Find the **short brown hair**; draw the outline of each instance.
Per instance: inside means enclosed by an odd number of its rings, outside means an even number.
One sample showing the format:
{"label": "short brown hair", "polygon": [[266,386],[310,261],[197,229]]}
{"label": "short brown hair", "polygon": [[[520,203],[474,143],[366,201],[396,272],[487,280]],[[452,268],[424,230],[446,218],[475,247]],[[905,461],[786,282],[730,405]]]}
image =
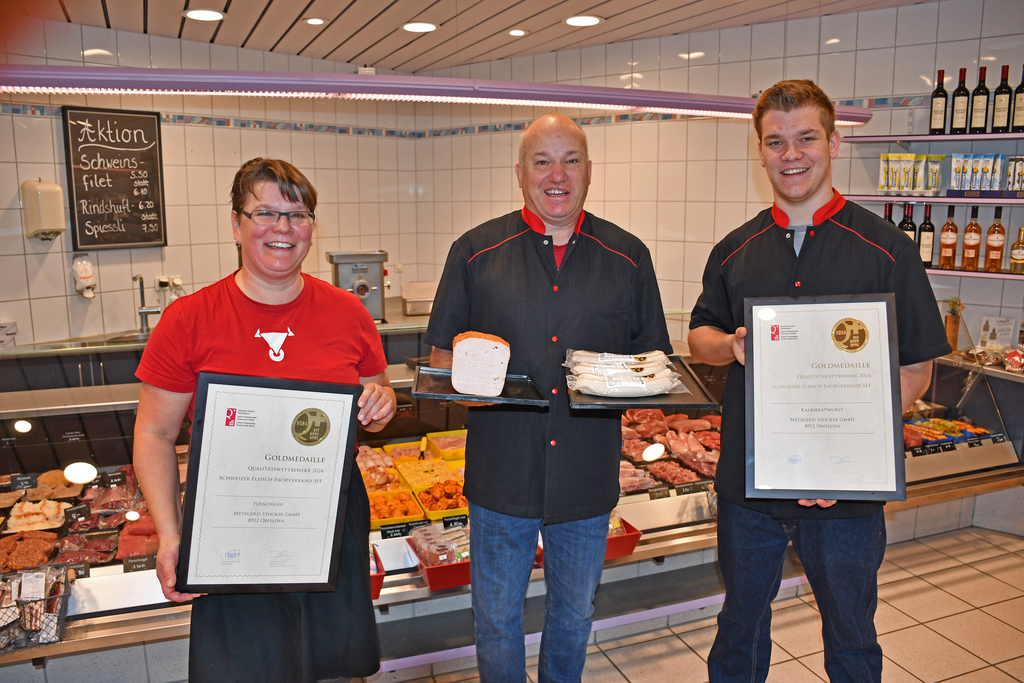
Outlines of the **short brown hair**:
{"label": "short brown hair", "polygon": [[829,98],[813,81],[806,79],[780,81],[763,92],[755,106],[753,113],[754,125],[760,141],[762,137],[761,121],[764,115],[770,110],[782,111],[786,112],[806,106],[816,106],[820,109],[821,120],[827,136],[831,137],[835,129],[836,116],[834,106]]}
{"label": "short brown hair", "polygon": [[315,211],[317,200],[317,193],[312,184],[294,165],[280,159],[267,159],[258,157],[248,161],[239,169],[234,178],[231,189],[231,199],[233,212],[242,212],[248,196],[254,196],[254,186],[262,182],[275,182],[284,197],[293,202],[302,203],[311,213]]}

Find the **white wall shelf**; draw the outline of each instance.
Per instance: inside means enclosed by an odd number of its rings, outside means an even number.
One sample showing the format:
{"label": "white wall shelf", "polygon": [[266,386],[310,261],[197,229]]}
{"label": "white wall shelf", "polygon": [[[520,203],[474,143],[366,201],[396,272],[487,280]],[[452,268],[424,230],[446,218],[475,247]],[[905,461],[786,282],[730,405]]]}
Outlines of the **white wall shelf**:
{"label": "white wall shelf", "polygon": [[1016,133],[994,133],[954,135],[950,134],[940,135],[892,135],[870,136],[850,136],[841,138],[843,142],[852,143],[889,143],[908,144],[918,142],[951,142],[1024,139],[1024,133],[1018,132]]}
{"label": "white wall shelf", "polygon": [[875,203],[916,203],[949,204],[994,205],[1024,205],[1024,199],[1004,198],[986,198],[952,197],[934,196],[936,197],[894,195],[845,195],[846,199],[854,202]]}

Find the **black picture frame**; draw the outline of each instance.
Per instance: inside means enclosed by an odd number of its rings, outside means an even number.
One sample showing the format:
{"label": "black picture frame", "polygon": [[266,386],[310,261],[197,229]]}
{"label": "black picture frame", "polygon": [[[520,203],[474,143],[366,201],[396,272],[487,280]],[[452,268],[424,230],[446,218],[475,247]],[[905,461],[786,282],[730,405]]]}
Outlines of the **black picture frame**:
{"label": "black picture frame", "polygon": [[[349,490],[353,474],[358,426],[357,415],[358,409],[357,401],[363,390],[363,386],[275,378],[255,377],[201,372],[198,377],[184,502],[182,527],[176,578],[176,590],[185,593],[235,594],[240,593],[319,592],[334,591],[337,586],[342,539],[344,531]],[[347,433],[338,452],[345,454],[340,485],[336,492],[338,500],[333,532],[328,581],[322,582],[261,583],[257,582],[203,583],[189,582],[188,571],[196,522],[196,507],[202,459],[211,455],[203,453],[204,434],[207,428],[206,414],[211,385],[223,385],[245,388],[284,390],[298,394],[307,393],[347,394],[352,397]]]}
{"label": "black picture frame", "polygon": [[[73,250],[78,251],[167,246],[166,216],[160,114],[155,112],[64,106],[62,110],[62,118]],[[91,133],[83,138],[83,126],[88,127]],[[146,137],[147,132],[153,136],[152,141]]]}
{"label": "black picture frame", "polygon": [[[895,303],[895,295],[891,293],[836,295],[805,297],[744,298],[744,323],[748,332],[745,342],[745,447],[746,497],[753,499],[784,499],[881,501],[906,501],[905,455],[902,440],[902,405]],[[883,384],[891,394],[893,448],[895,487],[894,491],[809,489],[755,489],[758,455],[755,451],[756,415],[755,408],[756,382],[758,362],[753,314],[754,306],[769,306],[780,308],[790,305],[807,305],[840,306],[852,303],[885,303],[887,333],[885,339],[889,349],[889,365],[883,369]]]}

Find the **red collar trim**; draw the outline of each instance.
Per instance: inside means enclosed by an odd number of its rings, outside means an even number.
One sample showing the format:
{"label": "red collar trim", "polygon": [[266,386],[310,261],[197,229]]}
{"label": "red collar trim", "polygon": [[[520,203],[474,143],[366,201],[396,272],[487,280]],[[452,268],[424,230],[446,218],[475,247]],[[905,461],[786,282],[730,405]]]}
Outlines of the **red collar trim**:
{"label": "red collar trim", "polygon": [[[523,219],[533,231],[542,235],[546,234],[546,229],[543,221],[525,206],[524,206],[521,213]],[[578,235],[585,216],[585,211],[581,211],[580,215],[573,231]]]}
{"label": "red collar trim", "polygon": [[[813,213],[812,224],[816,226],[829,219],[837,213],[845,206],[846,200],[838,191],[833,188],[834,195],[832,199]],[[790,222],[788,215],[774,203],[771,209],[772,218],[782,229],[788,229]]]}

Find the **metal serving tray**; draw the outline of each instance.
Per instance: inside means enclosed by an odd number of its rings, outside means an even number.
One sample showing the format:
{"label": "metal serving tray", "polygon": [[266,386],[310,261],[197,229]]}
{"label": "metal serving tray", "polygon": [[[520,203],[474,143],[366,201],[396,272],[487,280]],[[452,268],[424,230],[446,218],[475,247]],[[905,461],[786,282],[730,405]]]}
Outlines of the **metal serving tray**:
{"label": "metal serving tray", "polygon": [[[679,374],[683,385],[689,390],[690,394],[669,393],[652,396],[631,398],[623,397],[606,397],[590,395],[574,390],[569,390],[570,409],[618,409],[623,410],[645,408],[676,409],[716,409],[720,406],[712,397],[703,384],[681,357],[673,355],[669,357]],[[566,375],[571,374],[570,370],[565,368]]]}
{"label": "metal serving tray", "polygon": [[420,366],[415,369],[413,389],[411,396],[415,398],[423,398],[488,403],[498,403],[541,406],[548,406],[549,402],[529,376],[508,374],[501,395],[497,397],[490,397],[461,394],[454,389],[451,382],[451,370]]}

